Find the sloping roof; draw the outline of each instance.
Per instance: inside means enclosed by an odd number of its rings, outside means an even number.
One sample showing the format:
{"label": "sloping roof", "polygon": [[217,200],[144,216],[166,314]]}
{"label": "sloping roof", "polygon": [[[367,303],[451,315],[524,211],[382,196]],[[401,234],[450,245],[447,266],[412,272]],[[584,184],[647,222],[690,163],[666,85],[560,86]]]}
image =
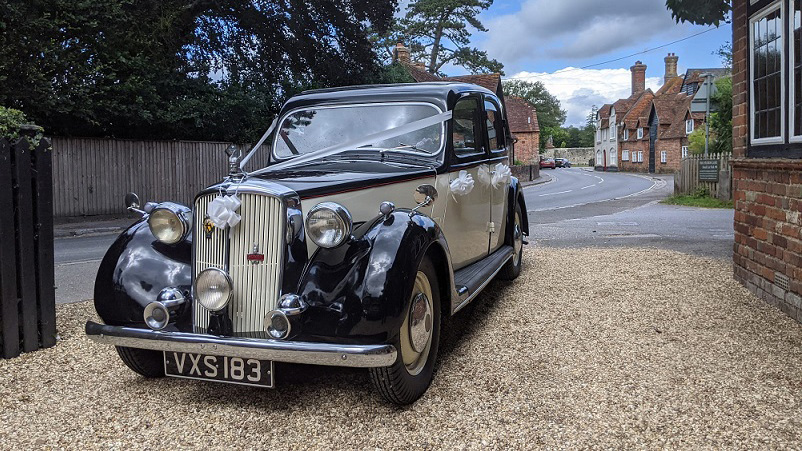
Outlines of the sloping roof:
{"label": "sloping roof", "polygon": [[618,123],[622,123],[624,117],[630,108],[636,101],[639,95],[637,94],[633,94],[628,98],[624,99],[620,99],[613,103],[612,106],[616,112],[616,118]]}
{"label": "sloping roof", "polygon": [[432,74],[423,69],[418,68],[414,64],[410,64],[404,63],[404,67],[405,67],[412,78],[417,82],[443,81],[442,78],[434,74]]}
{"label": "sloping roof", "polygon": [[712,74],[714,79],[720,78],[726,76],[730,74],[730,69],[726,68],[694,68],[687,70],[683,79],[683,84],[696,83],[700,83],[704,82],[704,78],[700,75],[708,73]]}
{"label": "sloping roof", "polygon": [[453,81],[467,83],[472,83],[483,87],[493,92],[498,92],[501,81],[501,75],[497,73],[493,73],[491,74],[484,74],[468,75],[448,77],[442,79],[446,81]]}
{"label": "sloping roof", "polygon": [[605,104],[598,110],[598,114],[599,118],[603,120],[609,118],[611,104]]}
{"label": "sloping roof", "polygon": [[[660,125],[669,125],[668,129],[661,133],[660,138],[664,139],[681,138],[686,137],[685,128],[685,119],[689,112],[692,97],[682,94],[673,98],[661,99],[660,107],[657,107],[658,102],[655,103],[660,121]],[[661,108],[663,111],[662,115],[666,115],[666,120],[664,121],[661,116]]]}
{"label": "sloping roof", "polygon": [[[622,119],[626,129],[634,129],[638,127],[638,120],[643,117],[647,120],[648,111],[654,98],[654,94],[651,89],[647,89],[639,94],[639,96],[633,103]],[[629,139],[633,139],[632,135]]]}
{"label": "sloping roof", "polygon": [[510,131],[514,133],[531,132],[539,132],[539,124],[535,107],[522,98],[511,96],[506,99],[507,116],[509,123]]}
{"label": "sloping roof", "polygon": [[664,83],[662,87],[657,91],[656,96],[660,96],[664,94],[676,94],[680,92],[682,88],[684,77],[677,76],[672,78]]}

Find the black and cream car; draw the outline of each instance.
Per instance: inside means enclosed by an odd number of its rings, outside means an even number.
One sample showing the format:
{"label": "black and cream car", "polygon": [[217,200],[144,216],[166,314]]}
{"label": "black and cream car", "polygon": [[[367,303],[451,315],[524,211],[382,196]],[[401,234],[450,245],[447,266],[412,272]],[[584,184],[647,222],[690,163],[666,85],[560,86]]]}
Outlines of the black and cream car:
{"label": "black and cream car", "polygon": [[528,230],[525,204],[518,180],[510,175],[508,152],[512,144],[502,102],[491,92],[476,85],[442,82],[434,83],[370,86],[308,91],[287,101],[274,124],[245,158],[230,157],[230,174],[221,182],[198,193],[190,207],[170,202],[140,204],[136,195],[130,194],[127,203],[143,216],[117,239],[102,260],[95,286],[95,307],[103,323],[87,322],[86,333],[97,342],[114,345],[125,364],[144,377],[173,376],[269,387],[274,385],[274,362],[369,368],[373,382],[385,399],[402,405],[416,401],[429,387],[438,351],[441,322],[470,303],[494,277],[512,280],[520,274],[522,249]]}

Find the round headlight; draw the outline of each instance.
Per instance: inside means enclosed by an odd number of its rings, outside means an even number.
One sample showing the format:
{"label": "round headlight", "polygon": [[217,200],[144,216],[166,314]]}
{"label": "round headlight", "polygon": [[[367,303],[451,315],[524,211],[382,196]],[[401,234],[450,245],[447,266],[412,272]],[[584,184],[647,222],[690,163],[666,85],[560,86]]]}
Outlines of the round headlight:
{"label": "round headlight", "polygon": [[218,311],[223,309],[228,303],[233,293],[233,285],[229,276],[222,270],[215,268],[209,268],[199,273],[195,280],[194,287],[194,294],[199,303],[205,308],[211,311]]}
{"label": "round headlight", "polygon": [[160,206],[153,210],[149,215],[148,222],[152,234],[160,241],[167,244],[173,244],[177,243],[183,239],[188,231],[189,226],[185,218],[184,213],[171,207],[164,207]]}
{"label": "round headlight", "polygon": [[338,246],[345,242],[351,235],[352,223],[351,215],[345,207],[336,203],[330,202],[323,202],[314,207],[308,214],[306,220],[306,232],[308,237],[317,245],[324,248],[333,248]]}

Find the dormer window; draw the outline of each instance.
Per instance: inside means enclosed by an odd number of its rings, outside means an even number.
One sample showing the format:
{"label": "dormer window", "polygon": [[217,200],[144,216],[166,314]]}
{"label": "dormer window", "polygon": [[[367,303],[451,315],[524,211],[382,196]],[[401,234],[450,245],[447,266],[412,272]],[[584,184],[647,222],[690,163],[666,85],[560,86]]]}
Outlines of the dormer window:
{"label": "dormer window", "polygon": [[686,134],[689,134],[693,132],[694,128],[694,123],[693,119],[687,119],[686,122]]}
{"label": "dormer window", "polygon": [[644,131],[643,127],[637,129],[637,139],[642,139],[644,135]]}
{"label": "dormer window", "polygon": [[623,134],[623,140],[625,140],[625,141],[629,139],[629,134],[628,129],[624,129]]}

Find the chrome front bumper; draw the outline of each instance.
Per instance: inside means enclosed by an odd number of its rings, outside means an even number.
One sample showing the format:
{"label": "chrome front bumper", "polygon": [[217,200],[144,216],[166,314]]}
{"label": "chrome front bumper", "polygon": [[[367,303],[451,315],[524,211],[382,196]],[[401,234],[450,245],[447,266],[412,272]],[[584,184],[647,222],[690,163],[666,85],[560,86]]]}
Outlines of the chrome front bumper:
{"label": "chrome front bumper", "polygon": [[215,355],[292,363],[365,368],[390,366],[396,361],[397,351],[393,345],[351,345],[244,338],[238,337],[225,337],[179,332],[168,332],[126,327],[104,325],[88,321],[86,325],[86,333],[89,338],[97,342],[111,345],[152,350]]}

